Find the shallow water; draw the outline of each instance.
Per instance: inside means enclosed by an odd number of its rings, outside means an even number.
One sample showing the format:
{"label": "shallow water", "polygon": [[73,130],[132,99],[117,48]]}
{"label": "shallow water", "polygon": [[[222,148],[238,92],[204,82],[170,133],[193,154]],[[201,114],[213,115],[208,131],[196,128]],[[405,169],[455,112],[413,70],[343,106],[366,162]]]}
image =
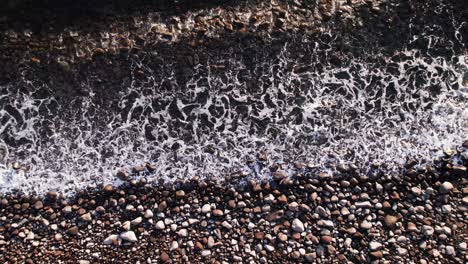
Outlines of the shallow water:
{"label": "shallow water", "polygon": [[[468,57],[458,49],[445,45],[449,43],[465,47],[460,35],[447,40],[437,35],[425,34],[412,35],[407,42],[390,50],[385,46],[364,50],[365,46],[343,51],[343,42],[350,36],[340,36],[331,29],[317,35],[294,33],[262,43],[246,40],[247,44],[232,45],[230,49],[200,49],[187,59],[187,64],[183,67],[165,55],[163,50],[122,58],[130,66],[124,69],[124,78],[106,79],[90,70],[86,71],[78,94],[70,95],[59,92],[67,88],[50,86],[35,75],[34,69],[24,68],[21,84],[11,83],[0,88],[0,191],[22,190],[41,193],[51,190],[67,192],[104,183],[120,183],[115,177],[117,169],[128,169],[149,162],[156,165],[156,171],[145,175],[151,181],[207,177],[219,179],[228,174],[238,173],[252,177],[272,177],[268,165],[279,164],[289,173],[294,173],[293,161],[303,161],[320,171],[333,173],[338,164],[355,164],[365,173],[370,173],[372,164],[378,163],[387,173],[398,172],[409,159],[417,160],[421,166],[440,155],[443,149],[456,147],[464,141],[468,130],[467,85]],[[422,39],[427,45],[424,52],[412,45]],[[268,158],[267,162],[251,162],[264,153]],[[440,54],[441,43],[449,50],[448,54]],[[16,160],[25,170],[13,169]],[[455,31],[464,25],[454,24]]]}

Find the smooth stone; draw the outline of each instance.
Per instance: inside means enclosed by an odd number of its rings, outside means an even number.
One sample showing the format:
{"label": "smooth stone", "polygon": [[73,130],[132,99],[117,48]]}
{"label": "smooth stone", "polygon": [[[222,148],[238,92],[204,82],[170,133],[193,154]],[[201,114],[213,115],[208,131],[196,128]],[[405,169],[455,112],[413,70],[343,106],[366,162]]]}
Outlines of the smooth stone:
{"label": "smooth stone", "polygon": [[443,193],[441,194],[449,193],[454,187],[452,183],[445,181],[447,182],[442,183],[439,188],[439,192]]}
{"label": "smooth stone", "polygon": [[119,236],[115,234],[113,234],[109,236],[102,242],[106,245],[110,245],[114,244],[114,241],[117,241],[119,238]]}
{"label": "smooth stone", "polygon": [[355,205],[357,208],[368,208],[372,207],[372,204],[368,201],[364,201],[362,202],[356,202]]}
{"label": "smooth stone", "polygon": [[422,231],[424,235],[429,236],[433,235],[434,233],[434,228],[433,228],[430,226],[425,225],[422,227]]}
{"label": "smooth stone", "polygon": [[211,206],[210,204],[206,204],[202,206],[201,211],[201,212],[205,214],[211,211]]}
{"label": "smooth stone", "polygon": [[155,225],[155,228],[159,230],[161,230],[165,229],[165,225],[163,221],[162,220],[158,221]]}
{"label": "smooth stone", "polygon": [[121,239],[127,241],[132,242],[136,242],[138,240],[134,232],[132,231],[128,231],[121,233],[120,236]]}
{"label": "smooth stone", "polygon": [[445,254],[449,256],[455,256],[456,254],[456,252],[453,246],[446,246],[445,250]]}
{"label": "smooth stone", "polygon": [[369,243],[369,247],[371,251],[375,251],[380,249],[382,248],[382,244],[381,243],[372,241],[372,242]]}
{"label": "smooth stone", "polygon": [[150,209],[147,209],[145,212],[144,217],[147,218],[152,218],[154,214],[153,213]]}
{"label": "smooth stone", "polygon": [[304,232],[305,230],[304,224],[298,219],[297,218],[292,221],[292,223],[291,228],[296,232]]}
{"label": "smooth stone", "polygon": [[393,227],[396,223],[398,220],[398,218],[394,216],[390,215],[386,215],[384,218],[384,222],[387,227]]}

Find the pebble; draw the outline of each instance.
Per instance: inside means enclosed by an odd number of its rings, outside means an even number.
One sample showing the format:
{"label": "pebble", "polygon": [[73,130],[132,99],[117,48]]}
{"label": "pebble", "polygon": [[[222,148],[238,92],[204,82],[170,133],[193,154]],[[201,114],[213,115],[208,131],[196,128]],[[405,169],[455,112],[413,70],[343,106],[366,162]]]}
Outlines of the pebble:
{"label": "pebble", "polygon": [[37,210],[39,210],[43,208],[44,206],[43,207],[43,202],[42,201],[38,201],[34,204],[34,208]]}
{"label": "pebble", "polygon": [[386,215],[384,218],[384,222],[387,227],[393,227],[396,223],[398,220],[398,218],[394,216],[390,215]]}
{"label": "pebble", "polygon": [[373,241],[369,243],[369,248],[371,251],[375,251],[380,249],[382,248],[382,244],[378,242]]}
{"label": "pebble", "polygon": [[291,227],[293,231],[297,232],[301,232],[300,233],[305,231],[305,229],[304,225],[300,220],[296,218],[296,219],[293,220],[292,223]]}
{"label": "pebble", "polygon": [[379,259],[383,258],[383,254],[382,251],[373,251],[369,254],[375,258]]}
{"label": "pebble", "polygon": [[129,230],[131,229],[131,222],[129,221],[125,221],[122,225],[122,227],[123,229],[128,231]]}
{"label": "pebble", "polygon": [[176,196],[177,198],[181,198],[185,197],[185,191],[183,190],[180,190],[176,191]]}
{"label": "pebble", "polygon": [[372,224],[372,223],[365,221],[363,221],[360,225],[360,227],[363,229],[367,229],[365,230],[371,229],[373,225]]}
{"label": "pebble", "polygon": [[155,228],[159,230],[161,230],[165,229],[165,223],[161,220],[160,220],[155,224]]}
{"label": "pebble", "polygon": [[452,183],[445,181],[447,182],[442,183],[439,188],[439,192],[441,192],[443,194],[449,193],[454,187],[453,187]]}
{"label": "pebble", "polygon": [[222,224],[222,226],[228,229],[232,229],[233,226],[228,222],[227,221],[223,221]]}
{"label": "pebble", "polygon": [[424,235],[429,236],[433,235],[434,233],[434,228],[433,228],[430,226],[425,225],[422,227],[422,231]]}
{"label": "pebble", "polygon": [[70,235],[77,235],[78,233],[78,227],[74,226],[70,227],[67,231]]}
{"label": "pebble", "polygon": [[152,210],[148,209],[147,209],[144,214],[144,217],[147,218],[152,218],[154,214],[153,214]]}
{"label": "pebble", "polygon": [[160,256],[160,258],[162,262],[166,262],[170,260],[170,257],[169,256],[166,252],[162,252]]}
{"label": "pebble", "polygon": [[188,230],[186,229],[181,229],[180,231],[179,229],[178,235],[183,237],[187,237],[188,235]]}
{"label": "pebble", "polygon": [[319,216],[323,217],[327,217],[328,215],[326,210],[321,206],[317,206],[315,210],[316,213],[320,215]]}
{"label": "pebble", "polygon": [[464,196],[462,200],[465,205],[468,205],[468,196],[465,196],[465,198]]}
{"label": "pebble", "polygon": [[458,248],[462,251],[466,251],[467,249],[467,242],[463,242],[459,244],[458,243]]}
{"label": "pebble", "polygon": [[455,256],[456,254],[456,252],[453,246],[446,246],[445,249],[445,254],[449,256]]}
{"label": "pebble", "polygon": [[172,241],[170,249],[171,251],[175,250],[179,248],[179,245],[177,241]]}
{"label": "pebble", "polygon": [[212,211],[212,214],[215,216],[223,216],[224,215],[223,211],[219,210],[220,209],[216,209]]}
{"label": "pebble", "polygon": [[113,234],[109,236],[103,241],[103,244],[107,245],[111,245],[115,243],[115,241],[118,241],[119,237],[118,235],[114,234]]}
{"label": "pebble", "polygon": [[207,204],[206,204],[201,208],[201,212],[205,214],[211,211],[211,205]]}
{"label": "pebble", "polygon": [[131,224],[136,226],[137,225],[141,224],[143,220],[142,217],[139,217],[135,218],[135,219],[131,221]]}
{"label": "pebble", "polygon": [[368,201],[364,201],[362,202],[356,202],[355,205],[357,208],[371,208],[372,206],[372,204]]}
{"label": "pebble", "polygon": [[264,248],[268,251],[272,252],[275,251],[275,247],[271,246],[273,245],[266,244],[268,245],[264,245]]}
{"label": "pebble", "polygon": [[211,236],[209,236],[207,242],[207,244],[208,248],[212,248],[215,244],[215,241],[213,237]]}
{"label": "pebble", "polygon": [[135,242],[138,241],[138,240],[134,232],[132,231],[127,231],[122,233],[121,232],[120,237],[121,239],[127,241],[131,242]]}

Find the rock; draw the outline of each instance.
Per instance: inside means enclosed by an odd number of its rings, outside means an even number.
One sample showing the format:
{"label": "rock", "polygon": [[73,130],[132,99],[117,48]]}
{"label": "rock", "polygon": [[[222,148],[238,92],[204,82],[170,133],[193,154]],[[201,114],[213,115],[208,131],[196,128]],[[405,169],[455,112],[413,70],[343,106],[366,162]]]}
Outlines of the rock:
{"label": "rock", "polygon": [[288,202],[288,201],[287,197],[283,194],[284,195],[279,196],[277,200],[278,200],[279,203],[283,203],[283,204]]}
{"label": "rock", "polygon": [[170,260],[170,257],[169,256],[166,252],[162,252],[160,256],[160,258],[162,262],[166,262]]}
{"label": "rock", "polygon": [[454,187],[453,187],[452,183],[445,181],[447,182],[442,183],[439,188],[439,192],[443,194],[449,193]]}
{"label": "rock", "polygon": [[178,249],[179,247],[179,245],[177,241],[172,241],[171,244],[170,250],[172,251]]}
{"label": "rock", "polygon": [[275,172],[273,176],[274,176],[274,179],[279,181],[280,180],[284,179],[288,177],[288,175],[285,171],[281,170],[279,170]]}
{"label": "rock", "polygon": [[434,228],[430,227],[432,226],[425,225],[422,227],[422,231],[424,235],[428,236],[432,236],[434,233]]}
{"label": "rock", "polygon": [[34,240],[35,236],[35,235],[31,230],[27,235],[25,239],[26,240]]}
{"label": "rock", "polygon": [[313,253],[308,253],[304,255],[305,259],[309,262],[314,262],[316,260],[317,256],[315,252]]}
{"label": "rock", "polygon": [[105,213],[106,210],[105,209],[103,206],[100,206],[96,207],[95,211],[98,213]]}
{"label": "rock", "polygon": [[288,236],[287,235],[283,233],[279,233],[277,236],[277,237],[280,241],[285,242],[288,240]]}
{"label": "rock", "polygon": [[404,256],[408,255],[408,250],[404,248],[397,248],[397,252],[399,256]]}
{"label": "rock", "polygon": [[387,227],[392,227],[397,223],[398,219],[397,217],[390,215],[386,215],[384,218],[384,222]]}
{"label": "rock", "polygon": [[412,187],[411,190],[411,192],[417,196],[420,196],[422,194],[422,190],[418,187]]}
{"label": "rock", "polygon": [[227,221],[223,221],[222,224],[222,226],[228,229],[232,229],[233,226],[228,222]]}
{"label": "rock", "polygon": [[113,234],[109,236],[103,241],[103,244],[108,245],[112,245],[116,243],[117,240],[118,242],[119,236],[115,234]]}
{"label": "rock", "polygon": [[122,225],[122,227],[123,229],[128,231],[129,230],[131,229],[131,222],[129,221],[125,221]]}
{"label": "rock", "polygon": [[77,226],[74,226],[70,227],[67,231],[70,235],[74,235],[73,236],[78,234],[78,228]]}
{"label": "rock", "polygon": [[113,192],[114,190],[114,189],[113,185],[109,184],[108,184],[104,186],[103,190],[108,193]]}
{"label": "rock", "polygon": [[148,209],[147,209],[144,214],[144,217],[147,218],[152,218],[154,214],[153,214],[152,210]]}
{"label": "rock", "polygon": [[264,238],[265,233],[263,232],[256,232],[255,234],[255,238],[259,240],[265,239]]}
{"label": "rock", "polygon": [[456,252],[453,246],[446,246],[445,250],[445,254],[449,256],[455,256],[456,254]]}
{"label": "rock", "polygon": [[327,217],[328,215],[326,210],[321,206],[317,206],[315,210],[316,213],[320,215],[319,216],[323,217]]}
{"label": "rock", "polygon": [[305,231],[305,229],[304,225],[300,220],[296,218],[297,219],[294,219],[291,226],[292,230],[296,232],[300,232],[300,233]]}
{"label": "rock", "polygon": [[367,221],[363,221],[360,225],[361,228],[367,230],[371,229],[373,225],[371,225],[373,224]]}
{"label": "rock", "polygon": [[143,220],[142,217],[139,217],[135,218],[135,219],[131,221],[131,224],[136,226],[137,225],[141,224]]}
{"label": "rock", "polygon": [[72,207],[70,206],[65,206],[62,210],[63,213],[66,214],[67,214],[72,212]]}
{"label": "rock", "polygon": [[329,220],[320,220],[316,223],[320,226],[323,226],[329,228],[335,227],[334,226],[334,225],[333,221]]}
{"label": "rock", "polygon": [[163,221],[162,220],[158,221],[155,225],[155,228],[159,230],[161,230],[165,229],[165,225]]}
{"label": "rock", "polygon": [[188,235],[188,230],[186,229],[181,229],[180,231],[179,229],[178,235],[183,237],[187,237]]}
{"label": "rock", "polygon": [[383,258],[383,254],[382,251],[373,251],[369,254],[373,257],[379,259]]}
{"label": "rock", "polygon": [[56,200],[56,199],[58,196],[57,192],[53,191],[51,191],[47,193],[47,197],[52,200]]}
{"label": "rock", "polygon": [[334,239],[330,236],[322,236],[320,240],[321,240],[322,243],[327,244],[331,244],[333,240]]}
{"label": "rock", "polygon": [[372,204],[368,201],[364,201],[362,202],[356,202],[355,205],[357,208],[371,208],[372,206]]}
{"label": "rock", "polygon": [[275,248],[271,245],[267,244],[263,247],[268,251],[271,252],[275,251]]}
{"label": "rock", "polygon": [[211,236],[209,236],[207,242],[207,244],[208,248],[212,248],[215,244],[215,241],[213,237]]}
{"label": "rock", "polygon": [[464,196],[466,197],[463,197],[462,202],[466,205],[468,205],[468,196]]}
{"label": "rock", "polygon": [[201,211],[201,212],[205,214],[211,211],[211,206],[210,204],[206,204],[202,206]]}
{"label": "rock", "polygon": [[222,210],[216,209],[212,211],[212,214],[215,216],[223,216],[224,214]]}
{"label": "rock", "polygon": [[118,171],[116,176],[118,176],[116,177],[123,181],[125,181],[129,179],[129,173],[125,171]]}
{"label": "rock", "polygon": [[127,241],[132,242],[136,242],[138,240],[134,232],[132,231],[128,231],[121,233],[120,236],[121,239]]}
{"label": "rock", "polygon": [[447,204],[445,206],[444,204],[441,208],[443,213],[451,213],[452,209],[451,205]]}
{"label": "rock", "polygon": [[37,210],[39,210],[43,208],[43,204],[42,201],[38,201],[34,204],[34,208]]}
{"label": "rock", "polygon": [[185,197],[185,191],[183,190],[180,190],[176,191],[176,196],[177,198],[181,198]]}
{"label": "rock", "polygon": [[345,207],[342,207],[340,211],[340,213],[342,216],[346,216],[350,214],[349,209]]}
{"label": "rock", "polygon": [[202,258],[203,257],[207,257],[211,255],[211,251],[209,250],[202,250],[201,253]]}
{"label": "rock", "polygon": [[382,244],[381,243],[372,241],[372,242],[369,243],[369,248],[371,251],[375,251],[380,249],[382,248]]}
{"label": "rock", "polygon": [[458,244],[458,248],[462,251],[466,251],[467,249],[467,243],[465,242],[461,242],[463,243]]}
{"label": "rock", "polygon": [[92,218],[90,213],[86,213],[82,215],[81,214],[81,219],[84,221],[88,222],[92,221]]}

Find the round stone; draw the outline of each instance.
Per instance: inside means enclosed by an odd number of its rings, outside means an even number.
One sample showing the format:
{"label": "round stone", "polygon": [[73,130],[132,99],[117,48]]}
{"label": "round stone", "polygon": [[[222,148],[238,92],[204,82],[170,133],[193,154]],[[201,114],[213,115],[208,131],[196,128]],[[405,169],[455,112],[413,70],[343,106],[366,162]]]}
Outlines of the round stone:
{"label": "round stone", "polygon": [[295,232],[304,232],[305,230],[304,224],[298,219],[297,218],[293,220],[291,227]]}

